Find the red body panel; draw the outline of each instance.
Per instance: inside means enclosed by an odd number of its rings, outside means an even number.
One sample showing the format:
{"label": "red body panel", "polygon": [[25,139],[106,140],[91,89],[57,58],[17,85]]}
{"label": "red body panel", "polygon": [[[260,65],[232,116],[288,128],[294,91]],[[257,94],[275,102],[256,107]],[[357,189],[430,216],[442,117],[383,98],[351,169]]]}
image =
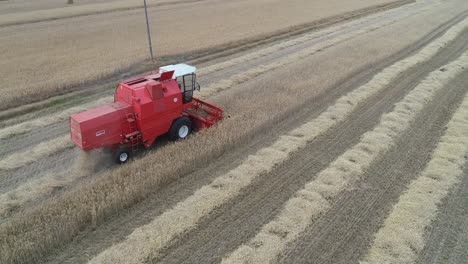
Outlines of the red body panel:
{"label": "red body panel", "polygon": [[109,105],[107,105],[84,112],[76,114],[70,115],[71,138],[74,143],[84,150],[89,150],[106,146],[117,144],[123,140],[123,134],[122,123],[124,122],[126,114],[132,112],[131,105],[120,102]]}
{"label": "red body panel", "polygon": [[138,141],[146,147],[150,147],[157,137],[168,132],[174,120],[187,115],[192,121],[194,130],[199,130],[209,127],[221,119],[222,111],[218,108],[194,98],[192,102],[183,105],[181,91],[176,81],[171,78],[172,74],[162,82],[159,81],[160,74],[153,74],[142,78],[134,78],[120,83],[114,94],[114,104],[104,106],[70,116],[70,127],[72,140],[77,146],[86,151],[103,147],[114,147],[120,144],[130,144],[132,138],[138,137]]}

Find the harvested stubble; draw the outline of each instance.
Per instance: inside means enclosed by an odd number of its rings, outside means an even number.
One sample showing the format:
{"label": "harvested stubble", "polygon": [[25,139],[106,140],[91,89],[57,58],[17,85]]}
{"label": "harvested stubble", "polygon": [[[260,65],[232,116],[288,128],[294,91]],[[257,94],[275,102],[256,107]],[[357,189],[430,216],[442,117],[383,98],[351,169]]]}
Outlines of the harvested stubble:
{"label": "harvested stubble", "polygon": [[248,62],[265,56],[299,44],[321,37],[325,36],[334,32],[347,28],[351,28],[366,21],[386,16],[386,15],[397,12],[404,8],[408,8],[417,4],[409,4],[402,7],[392,9],[387,11],[366,16],[366,17],[358,19],[348,23],[334,26],[314,32],[303,35],[303,36],[279,43],[263,49],[232,59],[219,63],[211,65],[199,70],[198,73],[200,75],[204,75],[208,74],[230,67]]}
{"label": "harvested stubble", "polygon": [[[325,49],[338,44],[355,37],[361,35],[397,21],[398,20],[390,20],[378,25],[377,27],[373,25],[366,28],[340,35],[328,40],[315,45],[310,46],[305,49],[281,59],[268,64],[262,65],[242,73],[233,76],[229,78],[213,84],[205,88],[202,92],[202,98],[206,97],[223,90],[228,89],[235,85],[248,81],[260,75],[294,62],[300,59],[314,54]],[[215,65],[212,69],[208,68],[207,71],[210,72],[216,70],[217,66]],[[245,59],[247,61],[250,59],[248,55]],[[310,38],[310,39],[314,38],[314,33]],[[230,61],[225,63],[229,65]],[[309,39],[307,36],[303,38]],[[263,54],[262,50],[259,54]],[[254,57],[258,55],[250,55]],[[281,44],[279,48],[282,48]]]}
{"label": "harvested stubble", "polygon": [[[157,218],[152,222],[135,230],[125,241],[115,245],[98,255],[91,263],[140,263],[149,258],[157,258],[160,251],[179,235],[195,227],[201,218],[228,200],[236,196],[241,190],[262,173],[266,173],[276,165],[281,163],[288,158],[291,153],[297,150],[347,117],[359,103],[382,90],[403,71],[433,56],[439,48],[456,37],[451,31],[459,32],[460,25],[458,25],[414,56],[396,63],[374,77],[371,81],[338,100],[337,102],[318,117],[283,136],[269,147],[265,148],[250,156],[238,167],[219,177],[210,184],[201,188],[191,196]],[[362,149],[347,152],[343,159],[352,157],[356,161],[364,165],[370,152],[378,150],[382,143],[391,143],[391,138],[387,135],[396,136],[398,127],[402,125],[401,121],[395,121],[395,115],[411,115],[406,106],[406,101],[396,108],[395,114],[390,114],[385,117],[385,125],[363,139]],[[423,88],[414,91],[408,100],[412,103],[410,110],[416,111],[422,108],[424,101],[434,94],[426,85],[433,80],[431,79],[424,82]],[[336,161],[336,169],[345,168],[352,169],[355,163],[345,160]],[[427,88],[429,92],[419,92]],[[412,98],[416,93],[420,98]],[[453,74],[453,70],[444,74]],[[337,177],[337,181],[342,179]]]}
{"label": "harvested stubble", "polygon": [[4,193],[0,195],[0,217],[9,217],[12,211],[21,210],[24,206],[26,204],[31,202],[40,200],[40,198],[49,195],[58,189],[61,189],[75,181],[92,173],[95,166],[99,165],[102,159],[96,152],[85,152],[79,151],[78,157],[72,168],[65,171],[50,173],[36,179],[28,181],[24,184],[20,185],[17,189]]}
{"label": "harvested stubble", "polygon": [[396,104],[394,110],[390,113],[383,115],[379,124],[371,131],[364,134],[360,142],[340,156],[325,169],[319,173],[315,179],[309,182],[290,199],[276,218],[262,227],[259,233],[251,240],[237,249],[222,261],[225,263],[271,263],[285,250],[288,244],[298,239],[301,235],[317,218],[331,207],[333,198],[357,180],[369,165],[392,146],[400,135],[409,127],[411,123],[424,108],[427,103],[433,99],[437,92],[441,91],[451,79],[463,72],[468,63],[468,51],[456,60],[444,66],[445,72],[438,70],[434,71],[426,78],[400,102]]}
{"label": "harvested stubble", "polygon": [[[143,7],[143,2],[139,2],[131,0],[121,0],[119,1],[113,1],[109,3],[95,3],[71,6],[23,12],[14,12],[0,16],[0,26],[14,25],[21,24],[65,18],[103,13],[115,11],[134,9]],[[162,2],[157,0],[148,0],[148,5],[151,6],[165,5],[173,3],[196,2],[197,0],[188,1],[178,0],[170,0]]]}
{"label": "harvested stubble", "polygon": [[0,161],[0,170],[7,170],[16,169],[45,157],[61,151],[65,149],[73,146],[70,140],[69,134],[61,137],[45,142],[39,144],[23,152],[17,152],[10,155]]}
{"label": "harvested stubble", "polygon": [[112,102],[113,98],[112,96],[99,99],[92,102],[70,108],[67,109],[58,113],[20,123],[12,126],[10,126],[0,129],[0,139],[8,138],[16,135],[23,134],[36,129],[45,127],[51,124],[56,123],[67,120],[71,114],[86,110],[95,107],[99,106],[103,104]]}
{"label": "harvested stubble", "polygon": [[362,263],[395,264],[415,263],[419,252],[423,249],[425,243],[424,236],[425,232],[437,215],[439,205],[443,198],[447,196],[451,188],[457,184],[463,175],[463,168],[466,163],[466,156],[468,152],[468,95],[465,95],[463,102],[450,121],[445,132],[425,169],[408,187],[407,191],[401,195],[399,202],[395,204],[390,214],[385,221],[382,228],[378,231],[370,250]]}

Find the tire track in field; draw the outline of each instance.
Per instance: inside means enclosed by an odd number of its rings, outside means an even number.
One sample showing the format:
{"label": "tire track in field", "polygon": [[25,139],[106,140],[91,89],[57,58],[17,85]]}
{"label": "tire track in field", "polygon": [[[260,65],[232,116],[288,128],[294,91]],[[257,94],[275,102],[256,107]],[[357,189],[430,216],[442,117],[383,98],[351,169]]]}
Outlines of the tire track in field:
{"label": "tire track in field", "polygon": [[438,205],[454,185],[460,182],[463,172],[463,168],[466,163],[466,156],[468,152],[468,95],[466,95],[460,107],[455,113],[447,126],[447,130],[440,140],[432,155],[432,158],[418,177],[410,183],[407,190],[400,197],[398,203],[394,205],[393,209],[376,235],[371,248],[363,263],[415,263],[417,256],[424,246],[425,242],[423,236],[426,229],[437,215]]}
{"label": "tire track in field", "polygon": [[322,214],[330,209],[332,200],[340,193],[355,182],[370,165],[376,159],[388,150],[421,112],[426,104],[432,100],[436,93],[444,88],[447,82],[463,71],[464,67],[468,65],[468,51],[461,56],[461,57],[445,66],[446,71],[434,71],[403,99],[400,103],[396,104],[394,111],[382,116],[381,123],[371,131],[364,134],[359,143],[339,157],[327,168],[319,173],[315,179],[309,182],[290,199],[284,206],[282,210],[274,220],[263,226],[259,233],[247,243],[240,247],[223,260],[223,263],[269,263],[275,260],[280,254],[284,252],[289,244],[297,240],[305,230],[309,226]]}
{"label": "tire track in field", "polygon": [[[317,118],[297,128],[281,138],[269,147],[263,149],[251,156],[242,164],[225,175],[215,179],[212,183],[201,188],[185,200],[179,203],[172,209],[164,213],[148,225],[138,228],[124,241],[111,247],[93,259],[90,263],[122,261],[120,262],[137,263],[149,257],[154,259],[163,248],[167,246],[174,238],[196,226],[200,219],[225,202],[239,194],[240,190],[251,183],[259,174],[270,171],[275,164],[281,163],[288,158],[290,154],[303,146],[316,137],[343,120],[352,112],[359,103],[364,101],[369,97],[381,91],[392,80],[398,76],[400,72],[404,71],[415,65],[432,57],[441,47],[445,46],[446,42],[455,38],[465,26],[467,19],[452,28],[441,37],[424,48],[420,52],[389,67],[374,77],[371,81],[338,100],[336,104],[323,113]],[[178,223],[167,229],[161,228],[167,226],[174,222]],[[158,240],[150,239],[158,236]]]}
{"label": "tire track in field", "polygon": [[367,170],[359,181],[351,188],[338,197],[331,210],[319,218],[292,247],[288,249],[279,261],[283,263],[301,263],[306,262],[326,264],[357,263],[366,253],[374,235],[390,210],[408,183],[424,168],[444,131],[445,127],[453,113],[459,105],[467,89],[464,84],[468,81],[468,77],[461,74],[453,81],[448,84],[450,92],[440,92],[436,95],[437,99],[426,106],[423,112],[405,135],[398,140],[397,144]]}

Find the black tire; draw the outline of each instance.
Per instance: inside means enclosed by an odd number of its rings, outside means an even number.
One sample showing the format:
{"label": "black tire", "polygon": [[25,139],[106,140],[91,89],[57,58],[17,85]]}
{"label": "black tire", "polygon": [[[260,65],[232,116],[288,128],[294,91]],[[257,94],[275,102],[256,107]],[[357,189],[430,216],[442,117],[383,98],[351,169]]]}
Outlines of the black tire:
{"label": "black tire", "polygon": [[118,164],[123,164],[127,162],[130,158],[130,152],[128,148],[123,147],[119,147],[114,153],[114,162]]}
{"label": "black tire", "polygon": [[191,132],[192,130],[191,121],[187,117],[183,117],[174,121],[170,129],[168,134],[170,139],[175,141],[176,140],[181,140],[186,139]]}

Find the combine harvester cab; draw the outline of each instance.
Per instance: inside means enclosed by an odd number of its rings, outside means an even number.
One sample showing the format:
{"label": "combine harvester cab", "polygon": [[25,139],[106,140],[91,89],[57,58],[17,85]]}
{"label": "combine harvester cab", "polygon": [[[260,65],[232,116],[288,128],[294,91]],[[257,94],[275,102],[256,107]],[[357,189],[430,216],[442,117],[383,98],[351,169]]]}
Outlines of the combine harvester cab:
{"label": "combine harvester cab", "polygon": [[196,80],[195,67],[183,64],[161,67],[158,73],[154,72],[147,76],[130,79],[119,84],[114,94],[114,103],[79,113],[70,116],[70,132],[73,143],[84,151],[89,151],[94,149],[107,148],[114,152],[114,160],[118,163],[125,163],[129,158],[131,153],[141,146],[149,148],[158,137],[164,134],[168,134],[170,139],[175,140],[185,139],[193,130],[197,131],[209,128],[221,120],[223,114],[222,110],[215,106],[193,97],[193,92],[200,88]]}

